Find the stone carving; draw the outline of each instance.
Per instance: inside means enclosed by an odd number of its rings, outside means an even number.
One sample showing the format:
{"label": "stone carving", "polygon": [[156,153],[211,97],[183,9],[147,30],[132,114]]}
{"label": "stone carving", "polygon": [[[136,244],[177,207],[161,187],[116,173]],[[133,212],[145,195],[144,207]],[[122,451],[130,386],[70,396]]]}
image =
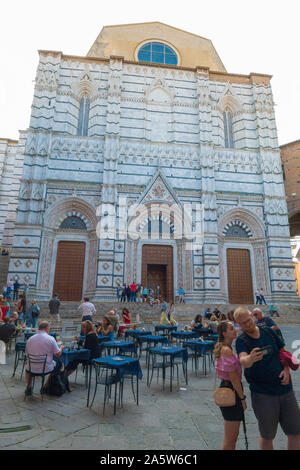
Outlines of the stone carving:
{"label": "stone carving", "polygon": [[160,78],[156,78],[158,79],[153,80],[151,84],[146,88],[145,93],[145,99],[149,102],[154,102],[157,104],[164,104],[167,102],[174,100],[176,94],[174,90],[168,86],[164,79]]}
{"label": "stone carving", "polygon": [[249,173],[260,174],[261,170],[259,161],[258,154],[254,153],[228,150],[219,150],[215,153],[214,157],[215,171],[229,171],[241,173]]}
{"label": "stone carving", "polygon": [[87,139],[73,137],[58,137],[53,139],[50,152],[51,158],[59,159],[82,160],[86,161],[92,159],[96,161],[100,161],[103,160],[104,142],[103,140],[99,140]]}
{"label": "stone carving", "polygon": [[71,88],[78,101],[84,95],[88,95],[90,99],[94,98],[98,91],[97,87],[94,81],[91,76],[88,66],[88,64],[85,64],[85,69],[78,78],[78,79],[71,84]]}
{"label": "stone carving", "polygon": [[57,67],[52,67],[48,63],[47,67],[41,63],[40,64],[37,72],[36,79],[36,90],[42,91],[45,90],[52,92],[56,90],[58,86],[58,78]]}
{"label": "stone carving", "polygon": [[267,113],[272,114],[274,111],[274,104],[271,89],[269,86],[265,86],[264,84],[261,84],[254,87],[254,98],[256,106],[256,109],[258,113]]}

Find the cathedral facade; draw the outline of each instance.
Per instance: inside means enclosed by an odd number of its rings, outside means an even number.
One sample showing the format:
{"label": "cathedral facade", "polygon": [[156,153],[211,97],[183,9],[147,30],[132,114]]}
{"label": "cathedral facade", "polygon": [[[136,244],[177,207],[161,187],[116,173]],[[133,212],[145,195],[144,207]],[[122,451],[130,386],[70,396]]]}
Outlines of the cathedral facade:
{"label": "cathedral facade", "polygon": [[[16,216],[5,228],[6,208],[2,207],[2,239],[10,248],[10,261],[8,277],[30,285],[30,294],[38,299],[48,299],[55,290],[62,300],[80,300],[84,294],[95,300],[115,299],[117,286],[134,281],[149,287],[160,286],[162,295],[170,301],[181,287],[185,290],[187,302],[226,303],[254,303],[256,289],[262,289],[267,301],[278,303],[295,303],[297,298],[290,244],[288,218],[269,74],[241,75],[228,73],[210,40],[157,22],[151,23],[104,27],[86,57],[70,56],[57,51],[40,51],[29,129],[21,131],[18,145],[11,144],[16,159],[23,162]],[[189,220],[190,233],[181,230],[181,213]],[[187,243],[198,236],[202,243]]]}

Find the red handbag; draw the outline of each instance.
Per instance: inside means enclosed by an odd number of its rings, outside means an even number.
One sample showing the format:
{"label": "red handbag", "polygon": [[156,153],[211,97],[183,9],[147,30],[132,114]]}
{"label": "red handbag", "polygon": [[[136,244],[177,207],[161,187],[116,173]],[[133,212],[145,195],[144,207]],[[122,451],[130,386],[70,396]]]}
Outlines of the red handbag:
{"label": "red handbag", "polygon": [[280,351],[280,360],[283,366],[287,366],[294,371],[298,369],[300,364],[299,360],[292,354],[290,352],[286,351]]}

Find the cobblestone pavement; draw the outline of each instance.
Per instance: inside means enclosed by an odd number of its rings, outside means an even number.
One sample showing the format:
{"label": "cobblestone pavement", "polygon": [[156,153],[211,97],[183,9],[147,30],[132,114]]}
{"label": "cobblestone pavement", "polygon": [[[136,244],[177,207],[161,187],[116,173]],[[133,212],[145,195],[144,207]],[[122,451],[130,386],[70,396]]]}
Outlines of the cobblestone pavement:
{"label": "cobblestone pavement", "polygon": [[[179,388],[176,382],[172,394],[167,386],[162,392],[162,385],[154,379],[150,388],[146,386],[145,360],[141,359],[144,376],[140,384],[140,405],[136,407],[128,381],[124,387],[124,408],[117,410],[117,414],[113,416],[113,403],[109,402],[104,418],[102,414],[103,390],[98,391],[92,410],[86,407],[86,392],[83,375],[80,368],[76,385],[71,381],[72,393],[67,393],[59,398],[45,396],[43,403],[39,394],[39,381],[36,382],[35,395],[24,401],[25,380],[20,381],[20,367],[13,378],[11,377],[14,358],[14,354],[10,354],[7,359],[7,364],[0,366],[0,429],[28,425],[32,429],[15,432],[0,433],[0,449],[91,449],[106,450],[121,449],[164,450],[189,449],[193,450],[220,449],[223,438],[223,421],[219,409],[215,406],[212,396],[214,381],[214,370],[210,371],[205,378],[199,371],[196,377],[189,360],[189,384],[186,386],[182,379]],[[246,419],[250,449],[258,449],[258,429],[249,399]],[[287,325],[281,327],[286,340],[287,349],[292,351],[292,342],[300,338],[300,325]],[[292,373],[294,387],[298,402],[300,402],[300,375],[298,371]],[[279,427],[274,448],[284,449],[286,444],[285,436]],[[241,429],[237,449],[244,449],[243,433]],[[250,397],[247,385],[244,392]]]}

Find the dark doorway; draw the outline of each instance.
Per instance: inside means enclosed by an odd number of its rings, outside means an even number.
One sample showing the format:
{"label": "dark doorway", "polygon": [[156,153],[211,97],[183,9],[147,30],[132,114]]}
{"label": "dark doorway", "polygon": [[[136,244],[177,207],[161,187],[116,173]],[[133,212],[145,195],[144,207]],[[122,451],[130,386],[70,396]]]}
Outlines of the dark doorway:
{"label": "dark doorway", "polygon": [[60,300],[67,301],[80,301],[82,298],[83,282],[85,258],[85,242],[76,242],[62,241],[58,243],[56,262],[55,276],[54,280],[53,293],[58,293]]}
{"label": "dark doorway", "polygon": [[158,285],[160,285],[161,297],[164,297],[168,301],[172,301],[174,297],[173,292],[173,247],[164,245],[155,245],[145,244],[142,248],[142,282],[143,286],[148,288],[151,287],[155,293]]}

